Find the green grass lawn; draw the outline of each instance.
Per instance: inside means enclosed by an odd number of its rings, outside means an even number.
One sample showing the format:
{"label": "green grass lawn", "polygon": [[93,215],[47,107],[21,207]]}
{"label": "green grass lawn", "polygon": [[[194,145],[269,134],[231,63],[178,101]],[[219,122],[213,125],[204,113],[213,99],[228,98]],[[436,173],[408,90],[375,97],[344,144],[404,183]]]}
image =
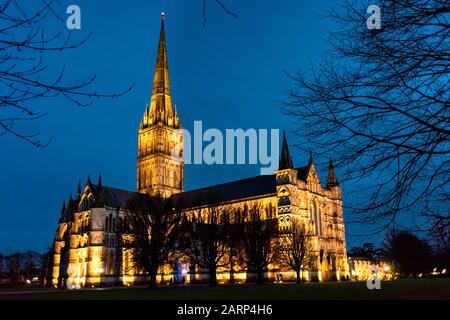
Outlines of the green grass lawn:
{"label": "green grass lawn", "polygon": [[368,290],[365,282],[338,282],[316,283],[305,283],[298,285],[292,283],[256,285],[224,285],[212,288],[201,285],[195,285],[183,287],[162,287],[154,289],[143,287],[136,287],[132,288],[126,287],[73,290],[43,289],[38,288],[15,290],[0,289],[0,300],[27,300],[31,299],[70,300],[84,299],[91,300],[108,300],[112,299],[137,300],[221,300],[262,299],[272,300],[345,299],[450,299],[450,278],[434,279],[406,279],[390,281],[382,281],[381,290]]}

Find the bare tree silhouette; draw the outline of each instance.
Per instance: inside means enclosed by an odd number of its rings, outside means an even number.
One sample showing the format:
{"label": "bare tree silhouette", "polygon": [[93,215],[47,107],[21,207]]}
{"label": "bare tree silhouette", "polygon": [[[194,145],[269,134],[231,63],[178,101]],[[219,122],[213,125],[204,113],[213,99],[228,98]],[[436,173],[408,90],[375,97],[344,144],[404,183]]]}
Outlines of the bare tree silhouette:
{"label": "bare tree silhouette", "polygon": [[243,212],[235,219],[240,228],[240,233],[239,244],[243,251],[244,255],[244,260],[247,266],[248,270],[256,273],[258,284],[264,284],[264,273],[269,265],[278,261],[280,253],[280,245],[278,239],[278,227],[276,219],[265,219],[261,203],[249,208],[245,205]]}
{"label": "bare tree silhouette", "polygon": [[189,224],[190,245],[187,251],[189,256],[195,264],[208,271],[209,275],[209,282],[210,286],[217,286],[217,270],[230,265],[230,240],[231,225],[229,219],[229,213],[226,207],[216,205],[212,205],[206,208],[200,208],[193,211],[191,220]]}
{"label": "bare tree silhouette", "polygon": [[[236,13],[229,9],[227,5],[221,0],[214,0],[216,4],[218,4],[225,12],[227,14],[231,16],[236,19],[238,19],[238,15]],[[203,26],[205,26],[207,22],[207,1],[209,0],[203,0]]]}
{"label": "bare tree silhouette", "polygon": [[[58,0],[40,0],[32,5],[22,0],[0,0],[0,135],[11,134],[38,147],[45,147],[52,140],[41,142],[39,133],[30,133],[26,127],[26,123],[44,117],[45,113],[39,111],[35,102],[60,96],[76,106],[87,106],[92,104],[92,99],[106,97],[112,98],[122,95],[131,90],[132,86],[120,92],[107,94],[90,90],[91,85],[95,82],[96,76],[92,76],[81,82],[67,82],[66,65],[61,66],[60,72],[54,75],[50,70],[48,62],[52,53],[75,49],[81,46],[90,38],[91,34],[79,40],[73,40],[73,33],[66,29],[65,22],[59,14],[60,10]],[[56,21],[62,24],[61,30],[57,32],[49,32],[45,26]]]}
{"label": "bare tree silhouette", "polygon": [[156,277],[159,269],[166,263],[171,263],[181,235],[179,228],[182,218],[182,213],[177,204],[170,199],[164,198],[158,194],[154,195],[138,194],[127,203],[127,210],[121,222],[121,228],[127,236],[123,239],[122,247],[131,249],[132,262],[129,269],[136,268],[141,269],[149,274],[150,278],[150,287],[156,287]]}
{"label": "bare tree silhouette", "polygon": [[281,246],[280,262],[296,272],[296,282],[297,284],[301,283],[301,269],[309,264],[309,259],[308,252],[313,251],[312,240],[312,234],[304,224],[297,220],[293,220],[290,229],[285,233],[281,235],[281,240],[280,248]]}
{"label": "bare tree silhouette", "polygon": [[310,71],[288,74],[294,84],[281,108],[284,113],[293,117],[298,125],[302,141],[314,146],[319,154],[332,154],[339,166],[345,170],[346,181],[364,184],[364,190],[358,190],[365,196],[348,208],[357,214],[359,221],[374,223],[379,226],[375,232],[382,231],[400,215],[407,216],[412,219],[411,229],[434,229],[449,223],[450,139],[450,27],[449,21],[450,5],[449,0],[380,0],[379,4],[382,13],[381,29],[369,30],[366,25],[368,1],[347,0],[329,10],[329,16],[337,22],[339,31],[330,31],[330,52],[318,66],[312,66]]}

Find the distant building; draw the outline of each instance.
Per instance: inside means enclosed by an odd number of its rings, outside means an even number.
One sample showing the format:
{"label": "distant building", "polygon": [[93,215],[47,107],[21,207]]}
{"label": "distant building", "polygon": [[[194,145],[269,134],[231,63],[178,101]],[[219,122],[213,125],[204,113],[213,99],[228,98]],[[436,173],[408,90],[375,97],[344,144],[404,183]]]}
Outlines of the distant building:
{"label": "distant building", "polygon": [[[172,108],[172,97],[170,87],[164,23],[163,17],[161,27],[151,100],[140,123],[138,138],[137,179],[137,193],[159,193],[167,197],[212,199],[207,195],[214,194],[214,204],[207,200],[195,203],[185,210],[186,214],[199,208],[227,205],[239,210],[246,206],[250,208],[257,204],[263,206],[266,218],[277,220],[279,230],[287,230],[294,219],[298,219],[313,232],[313,248],[309,254],[314,257],[312,265],[304,268],[302,277],[307,280],[323,281],[343,278],[349,274],[346,252],[345,232],[342,203],[342,191],[330,160],[326,185],[322,186],[311,154],[307,166],[294,168],[286,139],[284,135],[278,171],[274,174],[253,177],[190,191],[183,190],[184,174],[183,145],[182,124],[176,109]],[[136,191],[128,191],[104,186],[101,177],[95,185],[89,177],[83,188],[79,184],[77,195],[64,203],[54,241],[52,279],[53,285],[64,286],[129,285],[147,280],[138,268],[130,268],[132,256],[129,250],[121,246],[122,233],[117,226],[126,209],[127,201],[136,195]],[[176,265],[163,268],[158,280],[180,282],[183,278],[188,282],[205,281],[207,273],[186,261],[181,260]],[[232,270],[225,268],[218,270],[218,281],[229,281],[231,272],[235,281],[246,281],[254,276],[243,265],[235,264]],[[284,280],[294,278],[295,273],[273,264],[266,273],[267,280],[275,280],[281,274]]]}
{"label": "distant building", "polygon": [[361,257],[357,257],[349,256],[348,259],[350,274],[352,280],[366,280],[370,277],[377,273],[377,277],[381,279],[392,279],[394,276],[394,270],[392,261],[388,259],[370,259]]}

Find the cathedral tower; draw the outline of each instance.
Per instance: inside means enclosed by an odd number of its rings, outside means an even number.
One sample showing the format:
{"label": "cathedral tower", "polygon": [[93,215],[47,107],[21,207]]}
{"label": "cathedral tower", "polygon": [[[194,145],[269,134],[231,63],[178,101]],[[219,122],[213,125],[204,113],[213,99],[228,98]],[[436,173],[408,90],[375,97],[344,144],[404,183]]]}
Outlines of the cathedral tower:
{"label": "cathedral tower", "polygon": [[150,105],[147,104],[139,129],[138,140],[137,181],[137,192],[152,194],[159,193],[168,198],[171,194],[183,191],[183,175],[184,171],[183,150],[183,137],[181,127],[181,122],[178,116],[176,108],[172,108],[170,85],[164,23],[164,12],[162,16],[160,35]]}

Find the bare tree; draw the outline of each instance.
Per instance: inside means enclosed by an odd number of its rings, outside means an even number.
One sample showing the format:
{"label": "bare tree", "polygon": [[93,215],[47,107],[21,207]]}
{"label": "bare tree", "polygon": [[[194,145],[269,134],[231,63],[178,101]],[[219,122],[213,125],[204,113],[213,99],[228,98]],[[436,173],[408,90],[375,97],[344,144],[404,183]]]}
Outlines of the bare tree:
{"label": "bare tree", "polygon": [[[0,0],[0,135],[11,134],[38,147],[45,147],[51,139],[43,142],[39,140],[39,133],[31,133],[26,128],[28,122],[44,117],[44,112],[39,111],[38,102],[57,97],[62,97],[70,103],[76,106],[89,106],[94,98],[107,97],[117,97],[129,91],[132,87],[118,93],[107,94],[97,92],[89,88],[95,82],[96,76],[92,76],[83,81],[77,82],[67,82],[66,65],[61,66],[60,71],[55,73],[51,71],[54,66],[49,63],[54,53],[75,49],[82,45],[90,38],[90,34],[82,39],[74,40],[73,32],[67,30],[65,20],[57,13],[63,11],[57,0],[45,0],[35,1],[32,6],[25,0]],[[49,32],[46,27],[54,23],[61,23],[61,29],[56,32]]]}
{"label": "bare tree", "polygon": [[450,5],[449,0],[382,0],[378,2],[381,9],[381,29],[369,30],[366,24],[369,1],[346,0],[330,10],[330,15],[337,23],[339,31],[330,32],[331,50],[318,67],[313,66],[309,72],[299,72],[289,75],[294,85],[282,107],[283,112],[293,117],[300,128],[302,143],[312,144],[319,154],[332,154],[337,160],[338,167],[345,169],[346,180],[358,185],[359,200],[355,195],[355,205],[351,207],[360,221],[379,224],[377,231],[382,231],[400,215],[410,216],[413,229],[437,228],[441,224],[449,224],[450,152],[450,24],[448,20]]}
{"label": "bare tree", "polygon": [[5,257],[7,274],[9,279],[10,279],[11,283],[15,284],[19,283],[19,277],[23,275],[24,265],[24,258],[22,253],[18,252],[12,254]]}
{"label": "bare tree", "polygon": [[50,287],[52,284],[53,269],[54,255],[53,248],[49,248],[45,253],[41,255],[40,272],[39,271],[40,281],[42,286]]}
{"label": "bare tree", "polygon": [[359,257],[371,260],[374,259],[381,259],[385,258],[386,252],[387,251],[383,248],[379,247],[377,248],[374,243],[367,242],[362,244],[364,245],[360,246],[352,247],[349,251],[349,255],[355,257]]}
{"label": "bare tree", "polygon": [[301,283],[301,269],[308,264],[308,254],[312,249],[312,235],[304,224],[299,221],[294,219],[291,226],[287,232],[281,235],[281,249],[280,262],[295,271],[296,275],[296,282],[297,284]]}
{"label": "bare tree", "polygon": [[230,265],[230,248],[229,244],[231,227],[228,212],[224,207],[213,205],[206,208],[197,209],[192,212],[192,218],[189,225],[190,245],[188,250],[188,254],[192,261],[203,269],[207,269],[209,274],[209,282],[210,286],[217,286],[217,269]]}
{"label": "bare tree", "polygon": [[42,265],[42,254],[29,250],[28,250],[22,254],[23,264],[23,275],[29,279],[40,276],[40,272]]}
{"label": "bare tree", "polygon": [[385,241],[385,248],[388,257],[393,260],[394,268],[404,276],[408,277],[417,275],[420,273],[426,273],[432,271],[432,252],[431,247],[427,240],[420,238],[408,231],[395,231],[393,230],[387,234]]}
{"label": "bare tree", "polygon": [[249,209],[246,205],[243,211],[239,216],[240,221],[236,221],[240,226],[240,237],[239,241],[244,253],[244,259],[247,265],[248,270],[256,272],[258,284],[264,284],[264,273],[269,264],[276,262],[279,256],[278,227],[276,219],[265,219],[261,205],[256,205]]}
{"label": "bare tree", "polygon": [[[237,14],[228,8],[224,1],[220,0],[214,0],[214,2],[222,8],[225,13],[231,16],[236,19],[238,19],[238,18]],[[207,1],[209,0],[203,0],[203,26],[205,26],[207,22]]]}
{"label": "bare tree", "polygon": [[153,195],[139,194],[128,202],[127,210],[122,220],[122,227],[129,240],[123,243],[123,247],[131,249],[133,263],[130,267],[141,267],[145,273],[149,274],[151,287],[156,287],[156,277],[159,269],[166,263],[170,262],[176,247],[179,236],[178,229],[180,225],[182,215],[178,205],[171,200],[158,195]]}
{"label": "bare tree", "polygon": [[444,233],[439,232],[431,235],[431,242],[429,242],[433,245],[434,257],[434,262],[435,266],[439,268],[440,270],[445,269],[450,270],[450,234],[446,232]]}

